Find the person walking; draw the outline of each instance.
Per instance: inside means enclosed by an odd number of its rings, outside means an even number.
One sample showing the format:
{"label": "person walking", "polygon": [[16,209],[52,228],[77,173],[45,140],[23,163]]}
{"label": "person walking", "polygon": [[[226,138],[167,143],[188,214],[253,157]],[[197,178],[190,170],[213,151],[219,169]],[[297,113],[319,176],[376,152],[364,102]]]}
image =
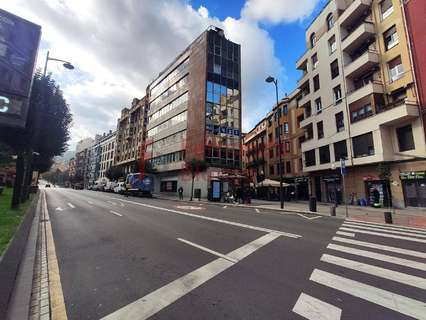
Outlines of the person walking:
{"label": "person walking", "polygon": [[179,198],[179,200],[183,200],[183,189],[181,185],[178,190]]}

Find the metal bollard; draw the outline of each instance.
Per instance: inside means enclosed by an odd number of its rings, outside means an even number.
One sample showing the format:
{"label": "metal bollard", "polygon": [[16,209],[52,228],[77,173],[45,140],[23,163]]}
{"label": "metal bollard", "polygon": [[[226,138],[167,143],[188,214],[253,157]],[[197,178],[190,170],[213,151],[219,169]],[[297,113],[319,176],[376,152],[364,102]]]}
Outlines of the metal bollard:
{"label": "metal bollard", "polygon": [[330,216],[336,216],[336,206],[334,205],[330,207]]}
{"label": "metal bollard", "polygon": [[393,222],[392,217],[392,213],[390,212],[384,212],[384,217],[386,225],[387,224],[392,224]]}
{"label": "metal bollard", "polygon": [[310,197],[309,202],[309,209],[311,212],[315,212],[317,211],[317,207],[316,198],[314,197]]}

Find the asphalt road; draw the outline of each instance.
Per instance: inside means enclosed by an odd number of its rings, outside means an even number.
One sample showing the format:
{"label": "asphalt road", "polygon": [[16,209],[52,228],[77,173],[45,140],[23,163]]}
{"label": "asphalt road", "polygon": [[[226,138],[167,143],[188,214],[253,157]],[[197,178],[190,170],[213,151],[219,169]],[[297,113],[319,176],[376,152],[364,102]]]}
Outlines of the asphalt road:
{"label": "asphalt road", "polygon": [[291,214],[281,214],[248,208],[179,202],[155,199],[144,199],[97,192],[54,188],[46,190],[48,208],[52,225],[68,319],[226,319],[426,319],[426,231],[353,222],[319,216],[315,218]]}

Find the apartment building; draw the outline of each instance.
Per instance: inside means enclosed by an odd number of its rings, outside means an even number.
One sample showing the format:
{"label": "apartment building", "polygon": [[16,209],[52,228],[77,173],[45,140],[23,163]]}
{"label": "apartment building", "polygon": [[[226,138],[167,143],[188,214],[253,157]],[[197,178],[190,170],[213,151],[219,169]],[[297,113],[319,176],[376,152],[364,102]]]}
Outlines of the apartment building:
{"label": "apartment building", "polygon": [[[416,94],[401,5],[399,0],[331,0],[306,30],[307,49],[295,66],[303,72],[298,84],[301,94],[299,105],[306,111],[301,125],[305,130],[305,140],[302,144],[303,168],[311,177],[311,192],[318,200],[331,202],[342,201],[342,182],[339,168],[342,159],[346,168],[346,200],[356,202],[358,198],[371,202],[373,190],[379,191],[381,203],[385,205],[391,201],[396,208],[411,205],[404,187],[403,178],[415,171],[425,171],[426,163],[420,160],[425,154],[425,137]],[[378,163],[388,165],[392,174],[391,183],[381,179]],[[390,200],[386,194],[391,194]]]}
{"label": "apartment building", "polygon": [[[280,180],[280,170],[282,170],[284,181],[291,185],[285,189],[285,196],[288,200],[289,198],[307,199],[309,195],[308,184],[308,178],[303,172],[301,148],[301,143],[304,137],[304,130],[300,124],[304,117],[304,110],[298,106],[298,101],[302,93],[297,89],[296,91],[282,99],[276,107],[249,132],[244,140],[244,144],[247,148],[248,174],[251,179],[255,184],[265,179]],[[282,166],[280,166],[280,153],[281,151]]]}
{"label": "apartment building", "polygon": [[201,196],[206,197],[214,181],[224,174],[231,175],[241,170],[241,111],[240,46],[226,39],[223,30],[211,26],[195,40],[167,67],[159,75],[148,87],[147,92],[149,107],[148,117],[146,159],[156,171],[154,184],[156,192],[176,192],[181,185],[187,197],[190,192],[191,177],[184,162],[193,159],[205,160],[209,166],[207,171],[198,175],[194,187],[201,192]]}
{"label": "apartment building", "polygon": [[92,145],[90,153],[89,168],[88,177],[89,175],[89,182],[88,180],[89,185],[93,185],[97,180],[99,178],[100,160],[100,145],[99,145],[101,138],[102,140],[102,135],[97,134],[95,137],[93,145]]}
{"label": "apartment building", "polygon": [[115,153],[114,165],[123,167],[125,173],[135,172],[139,172],[139,166],[142,165],[141,160],[141,155],[143,155],[145,146],[145,133],[147,121],[147,101],[145,97],[141,99],[134,98],[130,108],[122,108],[121,115],[117,122]]}
{"label": "apartment building", "polygon": [[114,162],[115,151],[116,145],[116,132],[112,132],[111,129],[108,134],[104,134],[102,138],[99,142],[99,178],[102,179],[106,178],[106,173],[109,168],[113,166]]}

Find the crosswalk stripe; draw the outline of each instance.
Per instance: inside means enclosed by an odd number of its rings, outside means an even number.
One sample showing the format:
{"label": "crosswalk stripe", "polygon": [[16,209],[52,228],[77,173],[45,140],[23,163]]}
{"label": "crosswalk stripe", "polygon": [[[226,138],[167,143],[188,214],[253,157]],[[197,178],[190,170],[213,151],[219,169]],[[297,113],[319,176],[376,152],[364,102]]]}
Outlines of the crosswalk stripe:
{"label": "crosswalk stripe", "polygon": [[351,222],[345,221],[345,224],[348,224],[356,226],[365,226],[377,228],[387,230],[392,230],[403,231],[415,234],[426,234],[426,229],[425,231],[417,230],[412,230],[398,227],[394,226],[373,225],[372,225],[356,222]]}
{"label": "crosswalk stripe", "polygon": [[359,298],[384,307],[414,318],[424,320],[426,319],[426,303],[400,295],[356,281],[350,279],[317,269],[315,269],[311,275],[310,280],[323,285],[337,290]]}
{"label": "crosswalk stripe", "polygon": [[378,249],[402,254],[426,259],[426,253],[412,250],[405,249],[389,246],[383,245],[367,242],[350,239],[339,237],[333,237],[332,240],[335,241],[341,242],[358,245],[360,246]]}
{"label": "crosswalk stripe", "polygon": [[424,271],[426,271],[426,264],[419,262],[387,255],[382,254],[369,251],[352,248],[333,244],[330,244],[326,247],[329,249],[338,251],[350,254],[355,255],[361,256],[394,264],[405,266],[410,268],[417,269]]}
{"label": "crosswalk stripe", "polygon": [[[362,223],[363,224],[375,226],[384,226],[389,227],[389,224],[380,223],[376,222],[368,222],[360,220],[352,219],[345,219],[345,221],[352,222]],[[406,226],[402,226],[398,225],[398,228],[402,229],[411,230],[421,231],[425,231],[425,229],[423,228],[410,227]]]}
{"label": "crosswalk stripe", "polygon": [[374,235],[389,238],[399,239],[404,240],[418,242],[422,243],[426,243],[426,240],[421,239],[417,238],[408,237],[395,235],[388,234],[377,232],[362,230],[355,229],[351,228],[344,227],[340,227],[339,230],[349,231],[351,232],[365,234]]}
{"label": "crosswalk stripe", "polygon": [[410,286],[416,287],[422,289],[426,289],[426,279],[420,277],[414,276],[400,272],[391,270],[384,268],[375,266],[352,260],[346,259],[331,255],[323,254],[320,260],[325,262],[343,267],[361,272],[397,282]]}
{"label": "crosswalk stripe", "polygon": [[386,230],[374,227],[361,226],[355,225],[351,225],[347,223],[344,223],[343,226],[346,227],[355,228],[359,229],[377,231],[392,234],[404,235],[416,237],[421,238],[426,238],[426,235],[418,234],[416,234],[405,232],[393,230]]}
{"label": "crosswalk stripe", "polygon": [[339,308],[304,293],[301,293],[292,311],[301,316],[307,319],[312,320],[339,320],[341,317],[342,310]]}
{"label": "crosswalk stripe", "polygon": [[350,237],[355,237],[355,234],[353,233],[344,232],[340,231],[337,231],[336,234]]}

